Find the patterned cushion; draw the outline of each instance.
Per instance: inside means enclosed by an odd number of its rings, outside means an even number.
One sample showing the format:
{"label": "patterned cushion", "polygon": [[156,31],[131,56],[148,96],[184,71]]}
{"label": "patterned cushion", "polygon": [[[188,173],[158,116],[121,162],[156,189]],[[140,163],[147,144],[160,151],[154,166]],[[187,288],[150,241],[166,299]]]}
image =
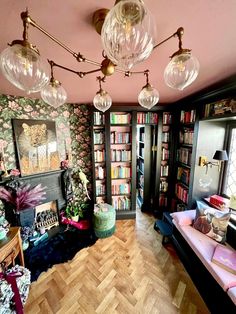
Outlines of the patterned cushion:
{"label": "patterned cushion", "polygon": [[193,225],[193,227],[201,232],[214,239],[215,241],[223,243],[226,241],[226,234],[227,230],[228,222],[230,218],[230,213],[227,211],[222,211],[209,207],[207,208],[200,208],[202,209],[197,208],[196,210],[196,214],[195,219]]}

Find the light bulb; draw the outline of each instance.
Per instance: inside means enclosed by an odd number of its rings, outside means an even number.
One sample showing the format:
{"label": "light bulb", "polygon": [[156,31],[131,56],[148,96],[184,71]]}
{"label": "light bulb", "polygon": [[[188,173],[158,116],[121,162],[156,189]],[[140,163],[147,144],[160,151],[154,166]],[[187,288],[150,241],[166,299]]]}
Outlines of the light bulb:
{"label": "light bulb", "polygon": [[183,54],[178,54],[173,57],[167,66],[164,73],[164,79],[166,84],[170,87],[175,89],[182,90],[189,85],[197,78],[199,71],[199,63],[197,59],[192,55],[189,53],[181,53]]}
{"label": "light bulb", "polygon": [[55,108],[57,108],[65,103],[67,99],[67,94],[65,90],[58,81],[53,79],[48,85],[41,90],[41,96],[44,101]]}
{"label": "light bulb", "polygon": [[101,89],[95,96],[93,100],[94,107],[100,111],[104,112],[110,108],[112,104],[112,100],[109,94],[105,91]]}
{"label": "light bulb", "polygon": [[144,86],[139,94],[138,99],[139,104],[143,107],[147,109],[150,109],[158,103],[159,99],[159,92],[148,83]]}
{"label": "light bulb", "polygon": [[104,50],[109,59],[115,64],[125,70],[130,70],[132,66],[148,58],[152,51],[155,44],[156,31],[153,17],[141,1],[137,0],[124,0],[119,2],[110,10],[105,19],[102,29],[101,36]]}
{"label": "light bulb", "polygon": [[49,79],[49,74],[48,69],[46,63],[42,62],[40,57],[38,53],[29,47],[19,44],[15,44],[5,49],[0,55],[0,67],[3,74],[10,82],[18,88],[27,92],[28,93],[38,92],[48,83]]}

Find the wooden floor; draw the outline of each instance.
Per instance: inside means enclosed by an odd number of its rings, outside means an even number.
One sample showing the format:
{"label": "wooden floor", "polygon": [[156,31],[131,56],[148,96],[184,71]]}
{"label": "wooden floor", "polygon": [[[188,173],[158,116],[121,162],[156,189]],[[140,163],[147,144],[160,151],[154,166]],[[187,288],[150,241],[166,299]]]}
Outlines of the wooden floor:
{"label": "wooden floor", "polygon": [[91,247],[79,251],[72,261],[54,266],[45,273],[41,274],[38,280],[32,284],[25,309],[25,314],[50,313],[107,313],[111,314],[116,313],[159,313],[163,314],[180,313],[209,313],[204,303],[171,246],[163,247],[161,243],[161,237],[153,228],[154,218],[142,213],[138,212],[136,220],[129,220],[117,221],[117,230],[113,236],[105,239],[100,239]]}

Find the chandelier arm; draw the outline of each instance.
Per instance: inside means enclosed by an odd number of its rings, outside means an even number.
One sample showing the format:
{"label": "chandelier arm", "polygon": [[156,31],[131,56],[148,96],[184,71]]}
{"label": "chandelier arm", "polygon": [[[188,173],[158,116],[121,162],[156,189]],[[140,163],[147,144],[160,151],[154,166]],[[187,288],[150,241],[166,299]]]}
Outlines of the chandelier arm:
{"label": "chandelier arm", "polygon": [[58,67],[65,70],[73,73],[78,75],[81,78],[83,78],[85,75],[97,72],[101,71],[100,70],[100,68],[98,69],[93,70],[85,72],[77,71],[76,71],[72,69],[61,65],[56,63],[53,61],[48,61],[52,67],[53,66]]}
{"label": "chandelier arm", "polygon": [[[82,55],[79,53],[74,52],[73,50],[63,43],[58,39],[52,35],[39,25],[28,15],[28,11],[21,13],[21,17],[24,25],[28,26],[29,24],[35,27],[53,41],[59,45],[77,59],[77,61],[82,62],[84,62],[95,65],[99,66],[101,65],[97,62],[86,58]],[[26,27],[23,28],[26,29]]]}
{"label": "chandelier arm", "polygon": [[183,26],[182,28],[181,26],[176,32],[165,39],[159,43],[156,44],[153,48],[153,50],[160,46],[166,42],[170,39],[176,36],[178,36],[178,38],[180,38],[179,35],[180,37],[180,33],[182,37],[184,30]]}

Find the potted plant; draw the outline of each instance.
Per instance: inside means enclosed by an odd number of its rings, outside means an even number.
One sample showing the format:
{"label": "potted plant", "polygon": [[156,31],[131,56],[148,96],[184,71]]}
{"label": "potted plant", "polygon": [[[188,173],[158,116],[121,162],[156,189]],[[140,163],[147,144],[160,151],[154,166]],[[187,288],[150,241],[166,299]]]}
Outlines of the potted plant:
{"label": "potted plant", "polygon": [[73,220],[74,221],[78,222],[80,216],[82,219],[83,215],[83,209],[85,209],[86,204],[81,204],[78,200],[74,199],[71,199],[67,204],[65,212],[67,217],[68,218]]}
{"label": "potted plant", "polygon": [[34,222],[35,216],[35,206],[40,205],[41,201],[45,199],[46,192],[44,191],[46,187],[42,187],[41,184],[33,187],[29,184],[21,184],[19,183],[13,187],[0,187],[0,199],[5,202],[5,211],[7,220],[13,225],[19,225],[23,227],[26,226],[32,226]]}

